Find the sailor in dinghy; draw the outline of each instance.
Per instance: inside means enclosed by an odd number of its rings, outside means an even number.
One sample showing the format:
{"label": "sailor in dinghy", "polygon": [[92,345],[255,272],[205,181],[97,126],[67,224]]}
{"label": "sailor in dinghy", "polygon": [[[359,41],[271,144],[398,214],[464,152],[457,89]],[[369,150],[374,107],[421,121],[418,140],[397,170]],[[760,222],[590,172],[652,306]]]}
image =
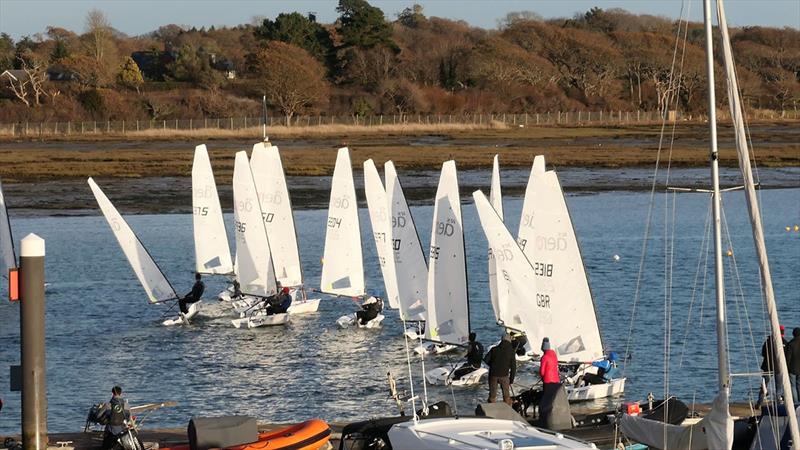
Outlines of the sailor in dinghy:
{"label": "sailor in dinghy", "polygon": [[289,313],[268,314],[264,300],[278,294],[278,283],[275,277],[274,266],[269,243],[248,158],[245,150],[236,153],[233,178],[234,218],[236,241],[236,255],[237,277],[243,294],[260,299],[259,306],[247,312],[244,317],[232,320],[233,327],[240,328],[244,326],[248,328],[287,324],[289,320]]}
{"label": "sailor in dinghy", "polygon": [[[150,254],[121,215],[94,180],[90,177],[87,181],[95,197],[99,207],[133,270],[146,293],[150,304],[172,303],[171,307],[162,317],[166,317],[178,304],[179,296]],[[166,319],[162,322],[165,326],[180,324],[187,324],[199,312],[201,301],[193,302],[185,315]]]}
{"label": "sailor in dinghy", "polygon": [[[364,299],[364,304],[373,303],[366,293],[360,224],[358,214],[358,207],[350,157],[348,148],[344,147],[338,150],[332,180],[331,192],[327,219],[322,271],[320,282],[321,292],[341,298],[348,297],[355,300]],[[343,329],[358,324],[358,328],[378,328],[385,317],[380,313],[363,325],[356,318],[356,312],[339,317],[336,324]],[[378,306],[382,307],[382,300]]]}

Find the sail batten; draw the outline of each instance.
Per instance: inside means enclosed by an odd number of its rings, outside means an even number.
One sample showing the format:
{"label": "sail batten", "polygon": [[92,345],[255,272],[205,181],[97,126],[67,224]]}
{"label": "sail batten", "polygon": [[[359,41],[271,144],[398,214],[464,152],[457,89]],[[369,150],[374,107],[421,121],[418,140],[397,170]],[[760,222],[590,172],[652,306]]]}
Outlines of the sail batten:
{"label": "sail batten", "polygon": [[399,308],[401,319],[407,321],[418,321],[426,319],[427,284],[428,267],[414,220],[403,192],[402,186],[392,162],[388,161],[384,164],[386,184],[387,200],[390,206],[391,218],[390,237],[395,269]]}
{"label": "sail batten", "polygon": [[196,272],[208,274],[230,274],[233,270],[232,259],[217,189],[208,153],[205,145],[199,145],[195,149],[192,171],[192,193],[194,244],[195,252]]}
{"label": "sail batten", "polygon": [[468,294],[462,217],[455,161],[446,161],[443,165],[435,200],[429,257],[428,280],[428,314],[425,335],[427,340],[459,344],[467,343],[469,328]]}
{"label": "sail batten", "polygon": [[252,173],[246,152],[242,151],[236,153],[233,177],[234,216],[234,228],[236,239],[236,255],[237,277],[242,293],[260,297],[266,297],[276,294],[277,288],[274,267],[271,255],[271,251]]}
{"label": "sail batten", "polygon": [[258,143],[253,146],[250,164],[255,182],[266,231],[268,236],[277,280],[284,286],[299,286],[303,284],[302,272],[295,225],[287,184],[278,148],[265,143]]}
{"label": "sail batten", "polygon": [[339,149],[334,170],[328,214],[321,280],[321,291],[329,294],[356,297],[365,296],[365,286],[362,249],[358,210],[349,149],[345,147]]}
{"label": "sail batten", "polygon": [[88,178],[88,183],[104,216],[137,278],[147,294],[149,303],[157,303],[177,299],[177,295],[174,289],[142,243],[124,219],[92,178]]}

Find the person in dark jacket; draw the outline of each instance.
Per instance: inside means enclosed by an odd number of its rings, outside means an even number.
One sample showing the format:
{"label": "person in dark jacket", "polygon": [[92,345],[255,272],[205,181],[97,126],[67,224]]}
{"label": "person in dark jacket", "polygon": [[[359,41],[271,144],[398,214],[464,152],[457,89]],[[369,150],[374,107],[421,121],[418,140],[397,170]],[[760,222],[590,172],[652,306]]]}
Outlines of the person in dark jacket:
{"label": "person in dark jacket", "polygon": [[468,374],[480,368],[484,354],[484,349],[482,344],[476,340],[476,332],[470,332],[469,337],[468,350],[465,356],[466,362],[465,364],[455,370],[452,375],[452,379],[455,380],[459,379]]}
{"label": "person in dark jacket", "polygon": [[[767,338],[762,346],[762,363],[761,368],[763,381],[756,406],[759,407],[763,404],[769,388],[770,381],[774,379],[775,389],[775,395],[774,400],[777,401],[782,398],[783,394],[782,380],[778,365],[777,346],[775,345],[771,333]],[[783,338],[785,330],[784,326],[780,324],[780,330],[781,338],[780,349],[783,350],[788,366],[790,361],[788,342]]]}
{"label": "person in dark jacket", "polygon": [[795,404],[800,398],[800,328],[794,328],[792,333],[793,339],[788,344],[788,355],[787,362],[789,370],[789,375],[793,390]]}
{"label": "person in dark jacket", "polygon": [[292,298],[290,294],[290,290],[288,287],[284,287],[279,290],[277,294],[268,299],[267,308],[267,315],[283,314],[287,312],[292,302]]}
{"label": "person in dark jacket", "polygon": [[200,300],[205,289],[205,285],[201,280],[201,273],[195,273],[195,282],[190,292],[183,297],[179,301],[180,313],[184,315],[188,313],[188,305],[196,302]]}
{"label": "person in dark jacket", "polygon": [[104,414],[107,423],[105,427],[102,446],[103,450],[107,450],[113,448],[117,440],[117,436],[126,430],[126,423],[131,417],[130,408],[127,401],[122,395],[122,389],[119,385],[112,388],[112,397]]}
{"label": "person in dark jacket", "polygon": [[356,312],[356,316],[358,320],[361,325],[366,325],[370,321],[377,317],[382,310],[382,302],[378,297],[370,296],[361,306],[361,310]]}
{"label": "person in dark jacket", "polygon": [[486,355],[485,361],[489,366],[489,393],[488,402],[492,403],[496,401],[497,393],[497,384],[501,386],[503,401],[509,405],[512,405],[512,400],[510,394],[510,385],[513,384],[516,373],[516,364],[515,351],[512,342],[512,336],[505,333],[500,343],[492,348]]}

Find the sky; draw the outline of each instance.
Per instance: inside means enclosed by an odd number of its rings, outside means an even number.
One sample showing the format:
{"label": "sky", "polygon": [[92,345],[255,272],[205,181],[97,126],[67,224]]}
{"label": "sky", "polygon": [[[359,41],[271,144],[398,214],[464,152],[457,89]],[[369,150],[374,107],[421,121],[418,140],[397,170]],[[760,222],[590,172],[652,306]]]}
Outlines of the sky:
{"label": "sky", "polygon": [[[143,34],[170,23],[200,27],[227,25],[231,26],[251,22],[254,17],[261,16],[273,18],[281,12],[316,12],[319,22],[330,23],[337,17],[335,0],[58,0],[0,0],[0,32],[8,33],[16,40],[23,36],[43,32],[47,26],[58,26],[82,33],[86,12],[93,8],[104,11],[113,27],[131,36]],[[702,21],[702,4],[700,0],[381,0],[370,0],[371,4],[382,9],[388,19],[395,19],[398,12],[414,3],[422,4],[426,15],[465,21],[481,28],[496,28],[498,21],[511,11],[531,10],[545,17],[570,17],[577,12],[583,12],[596,5],[604,9],[620,7],[635,13],[644,13],[675,18],[681,15],[682,4],[686,3],[690,20]],[[779,27],[789,26],[800,29],[800,0],[729,0],[725,3],[729,26],[757,25]]]}

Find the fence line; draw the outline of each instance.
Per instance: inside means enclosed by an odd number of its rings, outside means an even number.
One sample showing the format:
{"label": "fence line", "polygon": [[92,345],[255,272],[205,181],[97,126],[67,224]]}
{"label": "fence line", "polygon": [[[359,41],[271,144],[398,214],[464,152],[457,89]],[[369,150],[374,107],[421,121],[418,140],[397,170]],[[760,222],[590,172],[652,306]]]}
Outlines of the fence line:
{"label": "fence line", "polygon": [[[512,114],[507,113],[489,114],[414,114],[358,116],[295,116],[290,120],[291,127],[303,126],[310,127],[328,125],[360,126],[367,127],[389,125],[486,125],[500,123],[513,127],[540,126],[582,126],[628,124],[648,124],[662,122],[661,113],[657,111],[624,111],[620,110],[602,111],[576,111]],[[0,135],[23,136],[84,135],[90,134],[125,135],[152,130],[190,131],[195,130],[247,130],[262,126],[262,117],[228,117],[221,118],[141,120],[42,122],[21,122],[0,124]],[[759,110],[748,113],[748,120],[754,121],[767,120],[797,120],[800,116],[798,109],[781,111]],[[693,115],[672,111],[668,114],[670,120],[693,122],[706,120],[706,115]],[[268,117],[268,127],[285,127],[288,121],[285,117]],[[717,114],[720,121],[728,120],[730,114],[723,110]]]}

